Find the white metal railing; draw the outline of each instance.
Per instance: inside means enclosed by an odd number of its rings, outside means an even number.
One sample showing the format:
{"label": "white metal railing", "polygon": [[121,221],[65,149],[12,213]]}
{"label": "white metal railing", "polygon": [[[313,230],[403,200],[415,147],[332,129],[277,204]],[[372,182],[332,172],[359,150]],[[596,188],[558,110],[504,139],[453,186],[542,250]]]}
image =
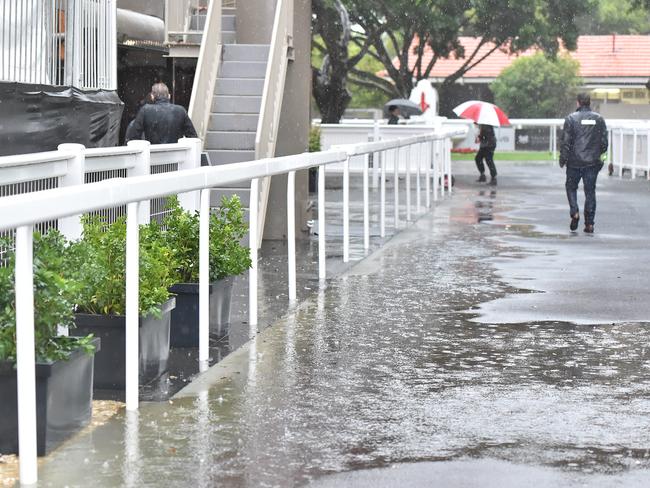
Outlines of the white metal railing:
{"label": "white metal railing", "polygon": [[[255,142],[255,153],[256,159],[274,157],[276,148],[278,132],[282,107],[288,63],[292,59],[293,39],[294,0],[277,0],[274,21],[261,104],[260,116],[258,120]],[[251,242],[257,242],[261,246],[271,184],[271,178],[265,178],[260,182],[253,180],[251,187],[251,210],[259,214],[259,227],[251,238]]]}
{"label": "white metal railing", "polygon": [[[318,227],[319,279],[326,280],[325,186],[326,166],[340,162],[348,162],[351,157],[361,155],[383,155],[376,160],[384,161],[388,157],[408,159],[408,168],[414,167],[417,180],[416,212],[421,209],[422,181],[424,176],[425,207],[431,206],[431,193],[434,200],[446,192],[451,193],[451,137],[457,134],[451,131],[440,131],[407,138],[347,146],[335,150],[212,167],[204,167],[179,172],[110,179],[98,183],[84,184],[0,198],[0,231],[16,230],[16,334],[19,423],[20,479],[25,485],[37,482],[33,281],[32,235],[35,224],[44,220],[71,219],[80,214],[123,205],[127,205],[126,280],[126,408],[130,411],[138,408],[138,324],[139,268],[137,264],[139,249],[139,217],[143,202],[173,194],[181,194],[200,202],[199,360],[203,371],[207,368],[209,320],[209,236],[210,192],[213,187],[288,173],[287,200],[289,295],[291,301],[296,299],[295,208],[295,172],[318,166]],[[350,171],[344,171],[343,260],[349,262],[350,234]],[[367,166],[363,176],[363,231],[364,250],[370,250],[369,182]],[[257,326],[257,260],[253,260],[250,272],[249,323]],[[380,218],[381,236],[386,232],[386,202],[385,167],[382,167]],[[394,174],[394,222],[397,229],[400,225],[400,193],[399,178]],[[13,156],[13,162],[20,165],[32,159],[50,164],[52,158],[39,155]],[[406,185],[406,220],[412,219],[410,177]],[[249,225],[251,234],[258,225],[256,214],[251,212]],[[114,148],[114,157],[118,159],[133,148]],[[79,164],[71,153],[57,160]],[[138,157],[146,157],[146,143],[141,145]],[[157,154],[153,145],[149,150],[150,155]],[[5,166],[12,161],[4,159]],[[438,183],[448,181],[448,185]]]}
{"label": "white metal railing", "polygon": [[208,129],[214,94],[222,52],[222,38],[221,34],[222,22],[222,0],[211,0],[208,8],[204,34],[202,38],[189,107],[189,115],[195,126],[199,138],[205,140]]}
{"label": "white metal railing", "polygon": [[182,42],[186,42],[189,35],[201,35],[204,30],[201,24],[200,17],[206,14],[211,0],[165,0],[165,40],[167,43]]}
{"label": "white metal railing", "polygon": [[615,171],[621,179],[626,169],[629,170],[632,179],[636,178],[640,171],[646,179],[650,180],[650,123],[637,123],[633,124],[629,124],[625,127],[610,127],[609,134],[610,143],[608,152],[607,161],[612,164]]}
{"label": "white metal railing", "polygon": [[100,89],[115,90],[117,86],[117,37],[115,0],[0,0],[0,81],[76,87],[80,89]]}

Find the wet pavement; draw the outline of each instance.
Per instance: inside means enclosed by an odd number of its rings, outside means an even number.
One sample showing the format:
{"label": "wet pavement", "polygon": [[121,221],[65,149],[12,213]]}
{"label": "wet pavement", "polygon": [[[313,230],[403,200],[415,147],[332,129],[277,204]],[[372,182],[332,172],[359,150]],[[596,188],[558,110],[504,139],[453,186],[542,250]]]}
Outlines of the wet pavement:
{"label": "wet pavement", "polygon": [[[305,299],[167,402],[145,403],[137,414],[120,413],[107,424],[66,444],[42,465],[40,486],[61,486],[334,487],[434,486],[457,487],[638,487],[650,485],[650,357],[648,320],[650,305],[644,298],[650,279],[645,263],[650,224],[644,217],[650,202],[648,183],[602,178],[595,237],[569,233],[560,169],[545,165],[502,165],[498,189],[477,185],[469,164],[458,163],[457,192],[366,259],[329,280],[320,290],[302,276]],[[353,249],[360,250],[360,239],[355,237]]]}

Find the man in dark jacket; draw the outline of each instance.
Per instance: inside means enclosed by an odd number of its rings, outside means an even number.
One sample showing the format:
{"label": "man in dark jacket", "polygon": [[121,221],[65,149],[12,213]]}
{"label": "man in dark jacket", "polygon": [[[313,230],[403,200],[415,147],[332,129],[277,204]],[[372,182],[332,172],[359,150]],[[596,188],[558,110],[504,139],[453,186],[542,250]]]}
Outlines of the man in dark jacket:
{"label": "man in dark jacket", "polygon": [[146,104],[139,111],[136,117],[127,130],[126,141],[144,138],[152,144],[158,144],[177,143],[181,137],[198,137],[195,129],[186,111],[183,107],[171,103],[169,91],[164,82],[153,85],[151,94],[154,100],[153,104]]}
{"label": "man in dark jacket", "polygon": [[486,182],[484,159],[490,171],[491,177],[490,185],[497,186],[497,172],[494,160],[494,155],[497,143],[495,133],[493,127],[488,125],[480,125],[480,129],[477,141],[480,145],[479,151],[476,153],[475,162],[480,174],[478,182]]}
{"label": "man in dark jacket", "polygon": [[585,204],[584,211],[585,225],[584,232],[593,234],[594,228],[596,205],[596,183],[598,174],[604,165],[600,157],[608,150],[608,140],[607,129],[604,119],[599,114],[592,111],[590,107],[590,96],[586,94],[579,94],[577,98],[578,110],[565,119],[562,139],[560,159],[560,167],[566,166],[566,190],[570,208],[570,230],[575,231],[578,226],[580,215],[577,199],[577,188],[582,178],[585,195]]}

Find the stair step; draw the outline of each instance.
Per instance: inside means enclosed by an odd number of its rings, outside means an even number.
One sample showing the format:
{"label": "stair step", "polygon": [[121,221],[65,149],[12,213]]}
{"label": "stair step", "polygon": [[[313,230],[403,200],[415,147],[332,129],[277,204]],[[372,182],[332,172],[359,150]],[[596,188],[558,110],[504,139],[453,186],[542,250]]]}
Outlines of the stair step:
{"label": "stair step", "polygon": [[222,131],[245,132],[256,132],[259,118],[259,114],[218,113],[220,114],[213,114],[210,116],[209,131]]}
{"label": "stair step", "polygon": [[255,146],[255,132],[240,132],[218,131],[208,131],[206,138],[205,145],[206,149],[222,149],[245,150],[252,150]]}
{"label": "stair step", "polygon": [[247,162],[255,160],[255,150],[210,150],[208,151],[212,167],[225,164],[229,164],[243,162]]}
{"label": "stair step", "polygon": [[222,44],[231,44],[236,43],[236,32],[234,31],[229,31],[223,30],[221,34],[222,40]]}
{"label": "stair step", "polygon": [[250,114],[254,114],[259,115],[261,108],[261,96],[244,96],[218,95],[213,98],[212,113],[227,113]]}
{"label": "stair step", "polygon": [[229,79],[218,78],[216,84],[215,95],[244,95],[261,96],[264,88],[264,79],[247,79],[227,78]]}
{"label": "stair step", "polygon": [[219,74],[219,77],[223,78],[256,79],[264,79],[266,75],[267,62],[237,61],[224,61],[221,66]]}
{"label": "stair step", "polygon": [[269,45],[237,44],[225,44],[223,50],[223,61],[243,61],[264,62],[268,62],[269,52]]}

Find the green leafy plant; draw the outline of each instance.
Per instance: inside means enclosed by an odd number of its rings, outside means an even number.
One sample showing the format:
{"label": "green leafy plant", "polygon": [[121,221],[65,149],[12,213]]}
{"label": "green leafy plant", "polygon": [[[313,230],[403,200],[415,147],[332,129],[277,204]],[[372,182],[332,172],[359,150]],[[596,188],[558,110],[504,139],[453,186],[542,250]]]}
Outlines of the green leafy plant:
{"label": "green leafy plant", "polygon": [[[240,244],[248,230],[239,196],[228,198],[224,197],[219,208],[213,211],[210,217],[210,281],[217,281],[227,277],[240,275],[251,267],[250,250]],[[164,219],[162,227],[158,227],[156,239],[162,241],[171,248],[173,254],[176,282],[183,283],[195,283],[199,281],[199,232],[200,220],[198,212],[192,213],[183,210],[176,198],[169,199],[168,214]]]}
{"label": "green leafy plant", "polygon": [[[84,217],[83,226],[83,238],[70,246],[68,264],[70,273],[77,285],[76,303],[80,312],[108,315],[124,315],[126,310],[125,282],[126,278],[126,218],[121,218],[109,225],[103,218],[96,216]],[[139,313],[144,316],[149,315],[160,316],[160,307],[170,296],[168,289],[174,282],[174,261],[172,251],[158,236],[157,227],[153,224],[140,227]]]}
{"label": "green leafy plant", "polygon": [[[34,233],[34,297],[35,319],[35,349],[37,360],[49,362],[66,358],[71,352],[80,348],[89,354],[95,350],[91,342],[93,336],[81,337],[64,337],[58,335],[58,326],[74,327],[74,298],[77,291],[77,287],[66,271],[66,255],[68,245],[64,237],[57,230],[51,230],[46,234]],[[5,266],[0,267],[0,360],[16,362],[16,313],[15,290],[15,254],[11,251],[6,254]],[[5,241],[2,247],[9,247]]]}
{"label": "green leafy plant", "polygon": [[311,127],[309,137],[309,149],[308,147],[309,152],[317,152],[321,151],[321,131],[320,126],[315,125]]}

